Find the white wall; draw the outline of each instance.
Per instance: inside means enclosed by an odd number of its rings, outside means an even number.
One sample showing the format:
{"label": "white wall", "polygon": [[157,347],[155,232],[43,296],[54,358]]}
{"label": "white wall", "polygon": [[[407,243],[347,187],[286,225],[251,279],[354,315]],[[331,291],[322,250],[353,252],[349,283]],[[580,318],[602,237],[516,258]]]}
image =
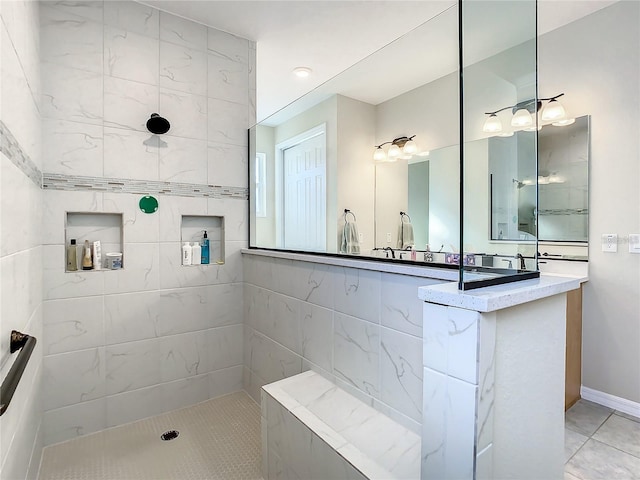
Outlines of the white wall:
{"label": "white wall", "polygon": [[[43,79],[43,143],[47,148],[43,161],[45,174],[60,174],[69,180],[68,190],[46,190],[44,194],[43,248],[44,266],[44,443],[49,444],[192,404],[242,388],[242,271],[240,249],[247,246],[247,198],[216,198],[158,194],[159,212],[146,216],[137,206],[142,194],[106,192],[89,187],[105,177],[118,179],[125,185],[133,179],[142,183],[157,181],[188,183],[199,189],[211,185],[247,188],[247,127],[254,122],[252,92],[255,52],[252,42],[131,2],[97,2],[81,3],[45,3],[41,8]],[[65,211],[117,212],[123,214],[123,270],[116,271],[64,273]],[[225,265],[181,267],[180,231],[181,215],[220,215],[225,217]],[[153,111],[165,116],[173,125],[158,147],[144,125]]]}
{"label": "white wall", "polygon": [[[337,99],[338,129],[338,154],[336,183],[337,181],[337,206],[335,216],[338,220],[337,231],[339,239],[344,225],[344,209],[348,208],[356,215],[358,231],[363,237],[360,247],[360,252],[367,255],[374,246],[374,225],[375,165],[371,158],[375,138],[374,129],[375,107],[369,104],[339,95]],[[329,218],[333,217],[331,211]]]}
{"label": "white wall", "polygon": [[639,45],[640,3],[623,1],[616,3],[582,19],[539,38],[539,92],[542,97],[565,91],[562,103],[572,116],[591,115],[590,207],[589,224],[589,282],[584,286],[583,309],[583,386],[640,403],[640,255],[628,254],[628,243],[620,243],[617,254],[602,253],[600,246],[601,234],[616,233],[621,236],[640,232],[640,153],[638,135],[640,128],[640,82]]}
{"label": "white wall", "polygon": [[[0,479],[33,479],[37,477],[42,448],[42,427],[41,389],[43,344],[42,324],[42,252],[40,232],[42,192],[41,187],[40,120],[38,93],[40,76],[39,55],[38,3],[27,1],[2,1],[0,5],[0,69],[1,121],[3,125],[0,176],[1,205],[0,210],[0,381],[4,379],[18,354],[9,354],[10,332],[14,329],[36,337],[38,341],[9,407],[0,419]],[[16,140],[13,146],[7,141],[10,136]]]}
{"label": "white wall", "polygon": [[[420,151],[437,149],[459,143],[458,73],[455,72],[380,104],[376,106],[376,133],[375,144],[380,144],[401,136],[417,135],[414,140],[418,145]],[[397,236],[400,219],[399,211],[407,211],[408,203],[407,160],[399,160],[394,163],[384,163],[376,165],[376,187],[375,191],[376,213],[376,242],[378,247],[396,247]],[[442,182],[444,177],[432,177],[430,181]],[[387,233],[391,233],[391,243],[387,243]],[[455,162],[455,175],[457,179],[458,161]],[[417,245],[417,249],[424,249],[425,245]]]}
{"label": "white wall", "polygon": [[459,182],[454,180],[459,178],[459,146],[453,146],[431,153],[429,163],[429,178],[430,182],[429,189],[429,236],[430,248],[435,251],[453,252],[459,250],[460,229]]}

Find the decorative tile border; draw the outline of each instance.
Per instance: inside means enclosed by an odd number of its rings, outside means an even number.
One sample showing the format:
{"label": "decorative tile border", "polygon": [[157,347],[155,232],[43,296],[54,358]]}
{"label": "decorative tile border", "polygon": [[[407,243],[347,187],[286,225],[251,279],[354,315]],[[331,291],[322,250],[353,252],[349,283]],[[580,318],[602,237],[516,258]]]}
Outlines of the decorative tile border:
{"label": "decorative tile border", "polygon": [[4,122],[0,121],[0,150],[5,156],[40,188],[42,188],[42,173],[36,165],[22,149],[19,143]]}
{"label": "decorative tile border", "polygon": [[193,197],[224,198],[243,200],[248,200],[248,189],[244,187],[223,186],[144,180],[66,175],[49,173],[43,173],[43,188],[49,190],[86,191],[94,191],[139,194],[154,194]]}
{"label": "decorative tile border", "polygon": [[79,176],[48,173],[42,173],[21,147],[19,143],[5,124],[0,120],[0,151],[40,188],[51,190],[86,191],[86,190],[107,192],[141,194],[154,194],[193,197],[224,198],[244,200],[248,200],[248,189],[244,187],[209,185],[143,180]]}

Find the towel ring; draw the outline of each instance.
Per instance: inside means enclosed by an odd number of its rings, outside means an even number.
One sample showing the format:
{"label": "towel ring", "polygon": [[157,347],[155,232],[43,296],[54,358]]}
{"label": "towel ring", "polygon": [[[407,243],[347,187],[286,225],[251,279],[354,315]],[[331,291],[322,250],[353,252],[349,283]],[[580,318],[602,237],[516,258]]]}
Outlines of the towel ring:
{"label": "towel ring", "polygon": [[348,214],[351,214],[353,216],[353,220],[357,222],[355,214],[350,210],[348,209],[344,209],[345,218],[345,222]]}
{"label": "towel ring", "polygon": [[411,220],[410,216],[406,213],[401,211],[400,213],[401,219],[401,223],[404,223],[404,217],[407,217],[410,223],[411,221]]}

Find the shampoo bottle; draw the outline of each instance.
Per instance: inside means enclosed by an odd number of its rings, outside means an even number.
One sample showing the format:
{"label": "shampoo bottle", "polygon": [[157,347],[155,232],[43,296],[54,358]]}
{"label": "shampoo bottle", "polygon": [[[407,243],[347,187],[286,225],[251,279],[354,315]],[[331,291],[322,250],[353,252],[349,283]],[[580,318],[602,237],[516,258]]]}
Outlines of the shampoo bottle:
{"label": "shampoo bottle", "polygon": [[199,244],[200,243],[194,242],[192,245],[192,265],[200,265],[201,263],[201,248]]}
{"label": "shampoo bottle", "polygon": [[71,239],[70,244],[67,248],[67,271],[77,271],[78,267],[77,262],[77,250],[76,239]]}
{"label": "shampoo bottle", "polygon": [[100,241],[94,241],[93,244],[93,268],[97,270],[101,269],[102,267],[101,245]]}
{"label": "shampoo bottle", "polygon": [[201,245],[201,263],[204,264],[209,264],[210,262],[209,240],[206,231],[204,231],[204,234],[203,239]]}
{"label": "shampoo bottle", "polygon": [[182,265],[183,265],[187,266],[192,264],[192,249],[189,243],[185,241],[182,247]]}
{"label": "shampoo bottle", "polygon": [[93,269],[93,266],[91,252],[91,247],[88,240],[85,240],[83,249],[82,264],[82,269],[85,270],[89,270]]}

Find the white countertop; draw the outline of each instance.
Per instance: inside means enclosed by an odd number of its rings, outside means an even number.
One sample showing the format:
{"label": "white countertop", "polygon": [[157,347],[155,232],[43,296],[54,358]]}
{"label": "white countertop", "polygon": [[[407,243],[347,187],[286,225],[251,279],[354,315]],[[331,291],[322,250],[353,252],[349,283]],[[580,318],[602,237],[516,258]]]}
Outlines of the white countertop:
{"label": "white countertop", "polygon": [[418,288],[418,297],[426,302],[455,307],[482,312],[490,312],[522,304],[577,289],[586,278],[576,276],[572,277],[549,274],[541,274],[540,278],[463,291],[458,290],[458,283],[446,283]]}

